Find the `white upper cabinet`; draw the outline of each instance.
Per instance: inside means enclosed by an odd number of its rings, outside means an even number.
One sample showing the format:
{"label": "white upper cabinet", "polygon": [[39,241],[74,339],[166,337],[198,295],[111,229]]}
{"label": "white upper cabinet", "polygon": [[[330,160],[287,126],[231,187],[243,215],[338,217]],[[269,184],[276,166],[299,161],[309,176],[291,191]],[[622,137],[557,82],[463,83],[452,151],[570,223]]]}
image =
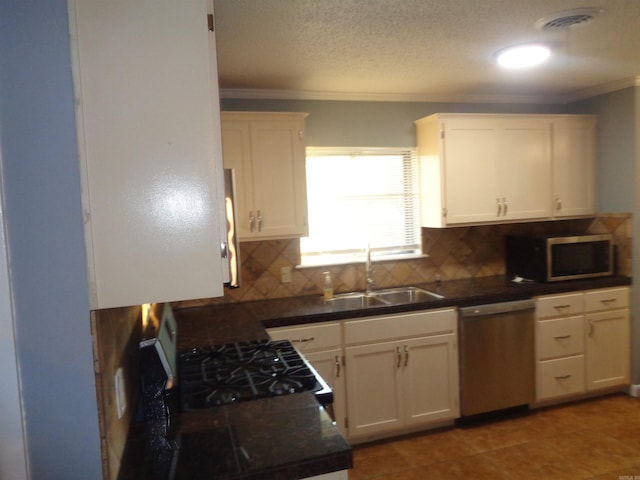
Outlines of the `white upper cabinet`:
{"label": "white upper cabinet", "polygon": [[567,217],[594,214],[596,210],[595,206],[596,198],[595,176],[596,168],[595,161],[596,117],[588,115],[566,115],[552,119],[553,177],[553,213],[555,217]]}
{"label": "white upper cabinet", "polygon": [[220,247],[222,226],[222,206],[219,201],[222,182],[217,79],[211,77],[215,72],[215,39],[208,27],[207,15],[213,12],[212,1],[139,0],[108,2],[98,0],[69,0],[70,19],[76,100],[79,153],[83,178],[83,200],[93,309],[217,296],[222,295],[223,274]]}
{"label": "white upper cabinet", "polygon": [[222,137],[224,166],[235,170],[238,226],[240,240],[249,240],[300,237],[308,234],[307,211],[304,126],[305,113],[269,112],[222,112]]}
{"label": "white upper cabinet", "polygon": [[[560,214],[552,210],[563,201],[559,197],[567,198],[563,216],[575,216],[593,213],[593,207],[578,209],[572,205],[584,202],[583,197],[594,194],[582,191],[594,176],[593,143],[585,142],[587,133],[571,123],[571,116],[558,116],[540,115],[436,114],[416,121],[418,150],[420,158],[422,225],[428,227],[441,227],[450,225],[498,223],[512,221],[547,219]],[[571,146],[578,142],[581,153],[575,153]],[[556,147],[554,140],[552,125],[558,130]],[[586,150],[590,148],[591,162],[586,161]],[[571,184],[567,179],[573,177],[575,183]],[[559,188],[562,182],[567,188]]]}

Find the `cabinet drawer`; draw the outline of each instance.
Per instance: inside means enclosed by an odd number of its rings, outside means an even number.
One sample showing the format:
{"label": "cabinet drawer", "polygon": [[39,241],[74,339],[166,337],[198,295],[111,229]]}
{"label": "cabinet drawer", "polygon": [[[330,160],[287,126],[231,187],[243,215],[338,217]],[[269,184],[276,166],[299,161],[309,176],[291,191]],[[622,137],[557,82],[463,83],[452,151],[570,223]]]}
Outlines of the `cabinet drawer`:
{"label": "cabinet drawer", "polygon": [[541,297],[537,299],[536,308],[536,318],[542,318],[553,317],[583,313],[584,306],[582,293],[577,293],[575,294],[567,294]]}
{"label": "cabinet drawer", "polygon": [[274,340],[290,340],[299,351],[304,352],[315,350],[334,348],[341,345],[341,331],[339,323],[334,322],[332,323],[323,323],[315,325],[295,327],[280,327],[267,329],[269,336]]}
{"label": "cabinet drawer", "polygon": [[558,357],[581,354],[584,352],[584,317],[583,315],[542,321],[538,321],[536,325],[536,359],[543,360]]}
{"label": "cabinet drawer", "polygon": [[348,321],[344,323],[345,344],[369,343],[413,336],[456,332],[457,324],[457,315],[455,309],[425,311],[381,317],[370,318]]}
{"label": "cabinet drawer", "polygon": [[585,292],[585,310],[589,312],[606,310],[620,308],[627,308],[629,305],[629,288],[619,288],[593,291]]}
{"label": "cabinet drawer", "polygon": [[562,396],[581,393],[585,391],[585,376],[584,355],[580,355],[571,357],[537,362],[536,383],[536,399],[539,401]]}

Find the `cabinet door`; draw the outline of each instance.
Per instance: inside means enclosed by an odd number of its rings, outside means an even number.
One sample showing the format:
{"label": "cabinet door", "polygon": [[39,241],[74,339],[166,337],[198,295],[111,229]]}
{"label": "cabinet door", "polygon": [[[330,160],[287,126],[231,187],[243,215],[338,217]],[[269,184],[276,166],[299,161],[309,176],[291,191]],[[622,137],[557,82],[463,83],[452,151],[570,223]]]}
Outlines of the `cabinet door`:
{"label": "cabinet door", "polygon": [[406,425],[415,425],[459,417],[458,386],[458,357],[455,334],[450,334],[407,340],[402,342],[405,355],[403,362],[404,372],[404,393],[405,417]]}
{"label": "cabinet door", "polygon": [[236,210],[238,221],[237,229],[240,238],[247,238],[255,235],[255,217],[253,193],[254,189],[251,156],[251,147],[249,122],[238,120],[224,120],[221,127],[222,133],[222,146],[224,167],[234,169],[236,186],[235,192]]}
{"label": "cabinet door", "polygon": [[622,287],[620,288],[612,288],[589,291],[585,292],[584,296],[585,310],[588,313],[594,313],[600,311],[604,311],[616,309],[628,309],[630,304],[630,287]]}
{"label": "cabinet door", "polygon": [[584,353],[584,316],[580,315],[578,316],[566,317],[541,321],[536,321],[536,359],[541,360],[580,354]]}
{"label": "cabinet door", "polygon": [[554,201],[553,212],[556,217],[572,216],[593,214],[595,210],[595,155],[596,121],[594,117],[588,116],[567,116],[552,120],[553,191]]}
{"label": "cabinet door", "polygon": [[500,190],[496,193],[504,199],[503,210],[503,218],[507,220],[541,218],[551,217],[551,168],[550,129],[548,120],[541,119],[525,118],[519,119],[514,118],[504,121],[501,129],[500,176],[501,181]]}
{"label": "cabinet door", "polygon": [[578,355],[536,362],[536,400],[540,402],[555,398],[581,394],[585,392],[585,366],[584,355]]}
{"label": "cabinet door", "polygon": [[341,432],[346,435],[345,421],[346,417],[346,410],[345,377],[343,363],[343,351],[341,347],[341,329],[339,323],[332,322],[305,326],[298,326],[271,328],[267,330],[270,337],[274,340],[290,340],[314,367],[323,378],[333,389],[334,399],[333,407],[336,423]]}
{"label": "cabinet door", "polygon": [[257,237],[267,237],[303,236],[307,234],[307,217],[304,133],[304,125],[302,120],[268,120],[251,121],[251,141],[254,195],[254,205],[257,217]]}
{"label": "cabinet door", "polygon": [[345,349],[347,376],[347,403],[349,436],[354,437],[379,434],[399,427],[403,425],[403,412],[401,400],[402,358],[401,345],[395,342],[387,342],[370,345],[349,347]]}
{"label": "cabinet door", "polygon": [[586,378],[587,390],[591,390],[628,384],[630,380],[630,336],[629,313],[628,309],[619,309],[606,312],[587,314],[586,319]]}
{"label": "cabinet door", "polygon": [[345,377],[342,363],[343,349],[337,348],[331,350],[307,353],[303,354],[333,390],[334,401],[333,406],[336,424],[341,432],[346,435],[345,421],[346,417]]}
{"label": "cabinet door", "polygon": [[484,118],[476,119],[446,119],[443,124],[444,130],[445,184],[446,224],[486,222],[495,222],[499,217],[497,201],[500,194],[499,182],[500,174],[499,168],[500,134],[498,122]]}
{"label": "cabinet door", "polygon": [[69,4],[76,93],[79,152],[83,181],[83,203],[85,211],[85,229],[93,309],[217,296],[222,295],[222,262],[220,257],[221,221],[217,187],[220,183],[221,160],[214,133],[213,98],[217,98],[217,82],[211,80],[211,63],[215,57],[210,50],[206,1],[178,2],[171,0],[132,0],[125,2],[106,2],[99,0],[71,0]]}
{"label": "cabinet door", "polygon": [[540,319],[581,314],[584,312],[584,293],[570,293],[564,294],[544,296],[538,298],[536,304],[536,317]]}
{"label": "cabinet door", "polygon": [[287,340],[291,341],[298,351],[304,354],[315,351],[323,351],[332,349],[341,346],[342,341],[341,326],[338,322],[322,322],[317,324],[270,328],[266,330],[272,340]]}

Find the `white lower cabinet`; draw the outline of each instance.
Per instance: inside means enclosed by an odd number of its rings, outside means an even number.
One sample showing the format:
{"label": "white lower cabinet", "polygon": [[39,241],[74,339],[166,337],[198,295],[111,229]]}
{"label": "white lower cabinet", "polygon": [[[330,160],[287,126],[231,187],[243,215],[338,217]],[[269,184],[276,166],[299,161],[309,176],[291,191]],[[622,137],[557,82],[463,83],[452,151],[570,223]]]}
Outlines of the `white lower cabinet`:
{"label": "white lower cabinet", "polygon": [[628,385],[630,377],[629,287],[622,287],[539,297],[536,301],[536,401],[543,402],[568,397],[573,397],[588,392]]}
{"label": "white lower cabinet", "polygon": [[312,365],[333,390],[334,401],[333,410],[337,427],[346,436],[345,420],[346,416],[345,380],[343,364],[344,359],[341,324],[336,322],[331,322],[305,326],[299,326],[272,328],[268,329],[268,333],[273,340],[290,340]]}
{"label": "white lower cabinet", "polygon": [[621,288],[589,292],[585,293],[585,304],[587,313],[585,317],[586,387],[589,391],[629,384],[630,380],[630,331],[629,288]]}
{"label": "white lower cabinet", "polygon": [[584,367],[584,355],[578,355],[569,357],[542,361],[538,362],[536,373],[536,397],[539,401],[553,398],[573,395],[583,393],[585,388]]}
{"label": "white lower cabinet", "polygon": [[345,322],[345,355],[346,359],[348,430],[349,438],[356,441],[414,429],[418,427],[453,419],[459,416],[458,385],[457,319],[454,308],[356,320]]}
{"label": "white lower cabinet", "polygon": [[442,309],[300,326],[272,328],[267,330],[273,340],[289,339],[308,360],[333,389],[336,423],[341,432],[353,442],[383,437],[445,423],[459,417],[458,359],[457,344],[457,316],[455,308]]}

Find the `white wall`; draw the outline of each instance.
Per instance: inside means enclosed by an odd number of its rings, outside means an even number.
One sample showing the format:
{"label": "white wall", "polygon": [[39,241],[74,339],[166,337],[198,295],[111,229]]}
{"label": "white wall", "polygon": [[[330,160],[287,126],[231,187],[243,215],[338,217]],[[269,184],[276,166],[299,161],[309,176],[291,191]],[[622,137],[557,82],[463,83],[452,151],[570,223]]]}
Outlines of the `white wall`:
{"label": "white wall", "polygon": [[30,479],[92,480],[101,478],[100,444],[89,316],[88,289],[82,220],[66,0],[48,0],[44,2],[17,0],[0,0],[0,143],[4,196],[4,217],[14,310],[16,345],[23,399]]}

